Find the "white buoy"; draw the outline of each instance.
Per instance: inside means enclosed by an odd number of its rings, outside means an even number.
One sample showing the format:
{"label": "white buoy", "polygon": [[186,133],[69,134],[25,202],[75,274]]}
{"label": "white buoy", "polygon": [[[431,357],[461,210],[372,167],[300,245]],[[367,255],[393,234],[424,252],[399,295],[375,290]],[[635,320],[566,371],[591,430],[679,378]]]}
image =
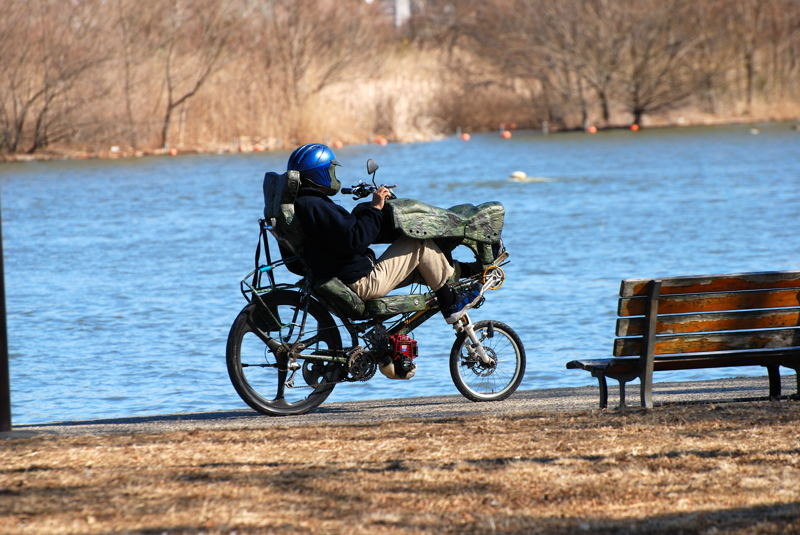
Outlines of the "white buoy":
{"label": "white buoy", "polygon": [[546,177],[535,177],[529,176],[523,171],[513,171],[509,176],[509,180],[516,182],[526,183],[539,182],[549,182],[553,180]]}

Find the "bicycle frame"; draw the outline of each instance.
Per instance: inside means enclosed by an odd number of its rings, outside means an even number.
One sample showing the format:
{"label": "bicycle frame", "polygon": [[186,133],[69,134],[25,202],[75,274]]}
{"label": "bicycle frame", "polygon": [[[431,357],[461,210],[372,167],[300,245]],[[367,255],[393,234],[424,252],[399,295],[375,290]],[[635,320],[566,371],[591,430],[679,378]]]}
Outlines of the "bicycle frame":
{"label": "bicycle frame", "polygon": [[[301,257],[297,256],[284,259],[273,260],[268,237],[270,233],[277,241],[281,240],[273,227],[264,219],[259,219],[259,237],[254,260],[256,267],[240,281],[240,290],[247,302],[252,303],[255,299],[271,315],[273,320],[282,325],[265,304],[261,296],[279,289],[296,289],[301,295],[301,302],[306,303],[302,310],[296,309],[290,324],[284,324],[290,328],[286,335],[281,335],[280,344],[285,344],[285,339],[291,339],[295,328],[301,329],[298,338],[302,337],[308,312],[308,303],[311,298],[320,301],[314,295],[310,283],[306,277],[292,284],[275,282],[274,271],[290,262],[296,261],[303,262]],[[321,302],[324,307],[331,315],[339,320],[351,338],[352,345],[339,350],[318,350],[315,354],[295,353],[296,358],[347,363],[346,353],[358,345],[359,338],[371,328],[388,321],[393,322],[386,330],[389,335],[410,333],[440,311],[437,305],[430,303],[426,309],[416,312],[386,317],[354,320],[341,316]],[[314,338],[300,341],[305,347],[314,343]],[[265,263],[262,264],[262,250]]]}

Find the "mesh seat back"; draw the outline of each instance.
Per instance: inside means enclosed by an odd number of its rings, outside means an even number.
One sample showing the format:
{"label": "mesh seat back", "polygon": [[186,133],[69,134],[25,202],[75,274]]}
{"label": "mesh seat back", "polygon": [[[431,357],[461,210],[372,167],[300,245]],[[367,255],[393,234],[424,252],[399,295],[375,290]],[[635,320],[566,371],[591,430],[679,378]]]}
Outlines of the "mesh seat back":
{"label": "mesh seat back", "polygon": [[263,183],[264,207],[264,216],[274,229],[282,257],[286,262],[287,267],[292,273],[302,276],[306,274],[302,263],[299,259],[293,260],[292,257],[301,255],[303,244],[303,237],[302,230],[294,212],[294,202],[300,187],[300,177],[298,171],[289,171],[282,174],[271,172],[266,172]]}

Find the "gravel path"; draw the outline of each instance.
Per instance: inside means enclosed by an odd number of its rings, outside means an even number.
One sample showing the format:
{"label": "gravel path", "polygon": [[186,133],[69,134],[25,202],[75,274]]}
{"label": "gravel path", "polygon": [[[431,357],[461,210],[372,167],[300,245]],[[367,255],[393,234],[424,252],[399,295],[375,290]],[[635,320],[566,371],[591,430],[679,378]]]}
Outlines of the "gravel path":
{"label": "gravel path", "polygon": [[[473,403],[460,396],[423,397],[324,404],[313,412],[306,415],[276,418],[260,415],[250,410],[206,412],[74,421],[14,426],[12,432],[0,433],[0,438],[19,438],[40,434],[76,435],[118,433],[155,433],[199,429],[232,429],[320,425],[365,425],[384,420],[397,419],[445,419],[473,416],[499,416],[546,411],[577,411],[598,409],[598,386],[588,387],[544,389],[519,391],[505,401],[489,403]],[[654,384],[654,398],[656,407],[677,403],[696,402],[724,402],[767,398],[768,392],[767,377],[750,377],[703,381],[660,383]],[[783,376],[783,392],[790,395],[796,393],[795,376]],[[629,385],[627,391],[628,405],[638,406],[638,385]],[[609,406],[617,407],[618,399],[617,389],[609,383]]]}

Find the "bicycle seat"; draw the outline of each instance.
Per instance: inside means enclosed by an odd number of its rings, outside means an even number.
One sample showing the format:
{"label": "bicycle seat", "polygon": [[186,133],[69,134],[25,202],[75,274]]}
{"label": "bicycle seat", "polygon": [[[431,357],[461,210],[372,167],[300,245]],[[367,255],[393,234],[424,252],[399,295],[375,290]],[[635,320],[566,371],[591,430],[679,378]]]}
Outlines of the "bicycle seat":
{"label": "bicycle seat", "polygon": [[299,222],[295,216],[294,202],[300,187],[300,177],[298,171],[289,171],[282,174],[271,172],[266,172],[263,183],[264,205],[264,218],[273,228],[273,234],[278,242],[280,253],[289,271],[297,275],[304,276],[305,272],[303,262],[299,260],[303,247],[303,233]]}
{"label": "bicycle seat", "polygon": [[398,314],[420,311],[425,309],[429,301],[434,297],[434,293],[397,295],[393,295],[364,301],[360,298],[346,285],[335,277],[314,287],[314,292],[316,296],[340,315],[352,319],[365,319],[375,317],[386,317]]}

